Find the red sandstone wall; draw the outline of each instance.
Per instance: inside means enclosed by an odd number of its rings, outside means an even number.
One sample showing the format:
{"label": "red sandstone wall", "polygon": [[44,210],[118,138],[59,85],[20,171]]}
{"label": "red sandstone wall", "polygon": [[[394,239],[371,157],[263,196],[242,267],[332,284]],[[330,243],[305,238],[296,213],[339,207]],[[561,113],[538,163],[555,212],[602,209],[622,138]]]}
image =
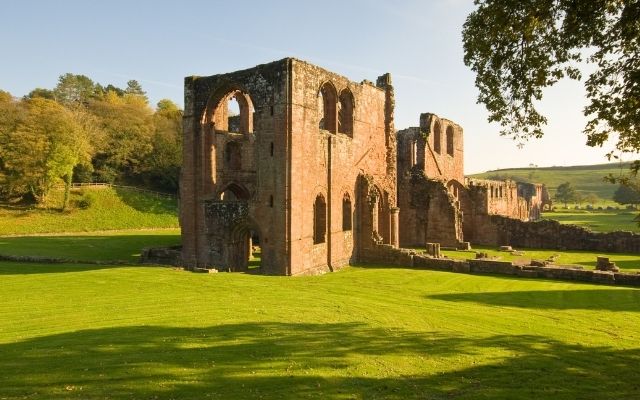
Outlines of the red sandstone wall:
{"label": "red sandstone wall", "polygon": [[[464,181],[464,156],[463,133],[462,127],[446,119],[440,118],[434,114],[426,113],[420,115],[420,130],[428,135],[427,144],[425,148],[425,173],[428,178],[433,179],[439,179],[447,181],[456,180],[462,184]],[[452,152],[448,152],[447,139],[447,131],[452,132],[453,144]],[[438,138],[438,126],[440,131],[439,140],[439,151],[437,146]]]}
{"label": "red sandstone wall", "polygon": [[[291,165],[291,274],[297,274],[319,269],[338,268],[347,264],[354,257],[354,238],[356,227],[356,184],[358,176],[363,173],[371,175],[392,198],[395,206],[395,180],[388,177],[387,159],[387,147],[385,143],[385,91],[368,82],[354,83],[343,77],[307,63],[295,60],[293,64],[292,86]],[[325,82],[330,82],[338,95],[344,90],[350,90],[355,101],[353,120],[353,137],[340,133],[333,133],[319,128],[318,92]],[[313,205],[318,194],[322,194],[327,202],[327,217],[328,229],[326,242],[318,244],[313,243]],[[342,231],[342,201],[345,194],[351,198],[353,218],[352,230]]]}
{"label": "red sandstone wall", "polygon": [[[185,106],[183,144],[183,166],[181,174],[181,207],[180,211],[183,249],[182,254],[184,264],[188,266],[226,266],[227,259],[211,252],[212,236],[220,235],[220,227],[207,226],[204,206],[206,201],[219,199],[221,193],[232,184],[242,187],[247,193],[251,228],[259,229],[262,249],[262,267],[268,274],[287,274],[288,261],[286,247],[286,142],[288,101],[287,92],[287,69],[290,62],[286,59],[246,70],[206,77],[189,77],[185,79]],[[226,115],[213,115],[224,95],[239,89],[251,102],[249,132],[231,133],[222,123]],[[237,142],[242,160],[231,170],[225,162],[225,150],[227,142]],[[274,149],[273,157],[270,151],[272,142]],[[273,208],[269,205],[273,195]]]}

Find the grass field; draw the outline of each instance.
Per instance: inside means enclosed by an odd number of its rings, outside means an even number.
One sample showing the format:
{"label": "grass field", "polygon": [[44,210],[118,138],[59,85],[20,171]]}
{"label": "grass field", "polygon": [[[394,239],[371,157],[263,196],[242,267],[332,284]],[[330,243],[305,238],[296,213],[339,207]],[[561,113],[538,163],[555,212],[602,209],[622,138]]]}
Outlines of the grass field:
{"label": "grass field", "polygon": [[112,261],[116,260],[129,261],[137,261],[142,248],[152,246],[172,246],[180,244],[180,229],[164,229],[162,230],[141,230],[94,232],[80,234],[66,235],[36,236],[0,237],[0,255],[33,256],[56,258],[62,258],[72,260],[83,260]]}
{"label": "grass field", "polygon": [[312,277],[268,277],[238,274],[195,274],[167,268],[13,264],[0,263],[0,355],[0,398],[5,399],[364,399],[565,399],[640,398],[640,289],[399,269],[353,267],[336,273]]}
{"label": "grass field", "polygon": [[522,255],[514,255],[508,252],[500,251],[496,247],[478,246],[473,246],[475,249],[468,251],[442,251],[442,253],[448,257],[456,259],[473,259],[478,251],[485,252],[491,257],[499,257],[501,261],[524,262],[530,262],[532,259],[545,261],[554,255],[556,264],[569,264],[582,266],[586,269],[595,269],[596,261],[597,256],[607,256],[623,270],[628,271],[640,271],[640,254],[610,253],[564,250],[565,251],[534,249],[516,249],[525,253]]}
{"label": "grass field", "polygon": [[[83,209],[76,207],[66,212],[62,212],[55,208],[50,209],[38,208],[27,208],[5,204],[0,204],[0,235],[19,235],[41,233],[77,232],[107,230],[154,228],[178,228],[177,209],[177,203],[176,199],[159,198],[127,189],[105,187],[76,189],[72,191],[71,201],[73,205],[90,193],[94,200],[93,204],[87,209]],[[62,190],[55,190],[51,196],[51,204],[61,204]]]}
{"label": "grass field", "polygon": [[603,178],[610,174],[618,176],[622,173],[628,173],[629,164],[611,163],[593,165],[562,167],[529,168],[502,169],[471,175],[470,177],[485,179],[503,179],[508,178],[530,182],[537,182],[546,184],[552,195],[555,193],[555,189],[559,184],[569,181],[580,192],[584,194],[591,193],[597,194],[601,199],[610,201],[617,186],[604,181]]}
{"label": "grass field", "polygon": [[[90,232],[0,237],[0,254],[45,256],[82,260],[126,260],[132,265],[0,263],[0,400],[29,399],[428,399],[596,399],[609,398],[640,399],[640,290],[563,282],[460,274],[371,266],[350,267],[338,272],[315,277],[272,277],[243,274],[196,274],[172,268],[134,265],[142,247],[179,244],[178,229],[133,229],[106,232],[99,229],[122,229],[122,225],[150,228],[163,221],[170,227],[175,223],[175,204],[101,188],[93,208],[73,211],[61,218],[61,213],[38,210],[21,217],[6,208],[0,216],[3,234],[86,230]],[[593,267],[595,253],[563,252],[558,261]],[[639,255],[617,255],[611,258],[623,269],[638,268]],[[556,251],[527,251],[525,257],[545,259]],[[473,252],[444,252],[451,257],[473,258]],[[14,223],[20,218],[30,219],[30,226]]]}
{"label": "grass field", "polygon": [[561,211],[547,212],[543,213],[543,219],[549,219],[556,220],[564,224],[572,224],[585,227],[597,232],[607,232],[619,230],[635,232],[640,232],[640,227],[634,219],[638,215],[638,211],[605,211],[565,210]]}

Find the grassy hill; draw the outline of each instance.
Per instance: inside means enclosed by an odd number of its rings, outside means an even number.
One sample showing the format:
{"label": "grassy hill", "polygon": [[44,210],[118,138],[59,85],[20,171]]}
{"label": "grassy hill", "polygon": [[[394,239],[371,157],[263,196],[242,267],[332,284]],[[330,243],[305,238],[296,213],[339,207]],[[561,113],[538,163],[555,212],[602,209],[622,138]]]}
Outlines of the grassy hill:
{"label": "grassy hill", "polygon": [[628,171],[629,163],[610,163],[608,164],[602,164],[578,166],[533,168],[520,168],[493,170],[478,174],[469,175],[469,177],[488,179],[511,179],[528,182],[537,182],[546,184],[552,195],[555,193],[556,187],[560,184],[569,181],[580,192],[584,194],[589,193],[596,193],[601,199],[610,200],[617,186],[603,180],[604,177],[610,174],[617,176]]}
{"label": "grassy hill", "polygon": [[62,189],[56,189],[51,193],[47,207],[34,208],[7,204],[0,204],[0,235],[17,235],[47,233],[78,232],[85,232],[105,230],[171,228],[178,228],[177,207],[177,199],[159,197],[146,193],[125,188],[103,187],[86,187],[72,190],[69,210],[63,212],[59,210],[63,193]]}

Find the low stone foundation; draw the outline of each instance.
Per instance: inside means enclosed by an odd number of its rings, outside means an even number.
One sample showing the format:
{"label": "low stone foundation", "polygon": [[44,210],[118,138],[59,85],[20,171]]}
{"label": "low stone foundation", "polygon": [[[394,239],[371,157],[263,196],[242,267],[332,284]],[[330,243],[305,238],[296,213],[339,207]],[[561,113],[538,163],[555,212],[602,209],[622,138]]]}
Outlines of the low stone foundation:
{"label": "low stone foundation", "polygon": [[615,285],[640,286],[640,273],[624,273],[607,271],[585,270],[580,266],[547,264],[543,266],[527,265],[519,265],[511,262],[487,259],[458,260],[446,258],[434,258],[424,254],[420,254],[413,250],[399,249],[386,245],[380,245],[370,252],[366,261],[390,265],[419,269],[461,273],[506,275],[531,278],[552,279]]}
{"label": "low stone foundation", "polygon": [[165,247],[145,248],[142,250],[140,262],[142,264],[155,264],[177,266],[181,266],[181,246],[174,246],[170,247]]}

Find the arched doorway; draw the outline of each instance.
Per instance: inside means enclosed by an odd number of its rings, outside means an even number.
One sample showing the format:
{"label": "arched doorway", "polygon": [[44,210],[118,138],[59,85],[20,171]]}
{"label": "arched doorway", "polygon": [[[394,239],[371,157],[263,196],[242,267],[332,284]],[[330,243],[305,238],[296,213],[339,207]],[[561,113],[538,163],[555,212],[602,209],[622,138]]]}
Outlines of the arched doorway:
{"label": "arched doorway", "polygon": [[225,244],[226,249],[227,263],[230,271],[235,272],[244,272],[258,274],[262,273],[262,259],[261,236],[259,229],[252,223],[246,224],[242,223],[233,228]]}

